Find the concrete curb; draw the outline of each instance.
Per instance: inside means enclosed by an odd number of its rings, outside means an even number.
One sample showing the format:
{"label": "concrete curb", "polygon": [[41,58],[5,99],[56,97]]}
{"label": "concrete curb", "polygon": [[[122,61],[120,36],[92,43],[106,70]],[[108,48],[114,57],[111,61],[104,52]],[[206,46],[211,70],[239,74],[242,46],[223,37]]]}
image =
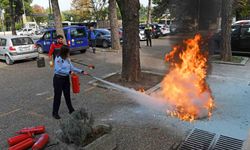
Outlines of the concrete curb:
{"label": "concrete curb", "polygon": [[81,150],[114,150],[117,146],[115,136],[111,134],[106,134],[97,139],[93,142],[82,148],[79,149]]}
{"label": "concrete curb", "polygon": [[[239,63],[230,62],[215,60],[211,60],[210,62],[219,64],[223,64],[234,65],[245,66],[249,59],[248,57],[241,57],[244,59]],[[216,54],[215,57],[217,56]]]}
{"label": "concrete curb", "polygon": [[[88,84],[98,87],[106,89],[116,89],[111,86],[104,84],[99,84],[97,80],[94,79],[94,80],[89,81]],[[149,95],[158,90],[159,89],[160,89],[161,82],[151,88],[145,91],[145,94]],[[120,72],[112,72],[114,73],[110,73],[105,75],[100,78],[103,79],[104,79],[111,76],[116,74],[120,74]],[[141,71],[145,73],[149,73],[151,74],[164,76],[165,74],[155,72],[149,71]]]}
{"label": "concrete curb", "polygon": [[243,148],[242,150],[250,150],[250,131],[249,129],[248,137],[244,143]]}

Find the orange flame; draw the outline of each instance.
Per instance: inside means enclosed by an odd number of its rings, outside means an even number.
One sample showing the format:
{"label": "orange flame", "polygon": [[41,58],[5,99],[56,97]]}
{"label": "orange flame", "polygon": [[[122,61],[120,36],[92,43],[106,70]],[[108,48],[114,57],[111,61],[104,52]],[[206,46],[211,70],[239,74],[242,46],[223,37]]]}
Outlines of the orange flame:
{"label": "orange flame", "polygon": [[145,89],[144,88],[140,88],[136,91],[143,93],[145,92]]}
{"label": "orange flame", "polygon": [[162,84],[162,88],[159,94],[170,104],[171,108],[167,112],[169,115],[174,116],[186,121],[192,121],[199,118],[207,117],[211,116],[214,104],[210,88],[206,82],[207,70],[207,55],[200,50],[199,44],[201,41],[201,35],[195,35],[194,39],[189,39],[184,41],[184,48],[179,46],[175,46],[169,54],[165,56],[165,60],[170,63],[170,70],[168,74],[164,78]]}

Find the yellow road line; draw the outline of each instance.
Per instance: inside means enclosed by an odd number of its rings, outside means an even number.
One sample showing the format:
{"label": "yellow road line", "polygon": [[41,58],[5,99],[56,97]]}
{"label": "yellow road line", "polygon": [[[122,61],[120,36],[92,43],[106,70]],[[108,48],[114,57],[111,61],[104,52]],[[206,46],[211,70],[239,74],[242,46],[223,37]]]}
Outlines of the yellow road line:
{"label": "yellow road line", "polygon": [[28,112],[28,114],[38,117],[46,117],[44,115],[36,113],[37,112]]}
{"label": "yellow road line", "polygon": [[46,98],[46,100],[50,100],[54,98],[53,96]]}
{"label": "yellow road line", "polygon": [[21,108],[13,110],[12,111],[0,114],[0,117],[3,117],[16,112],[21,110]]}
{"label": "yellow road line", "polygon": [[94,89],[96,87],[91,87],[89,88],[84,90],[84,92],[88,92]]}

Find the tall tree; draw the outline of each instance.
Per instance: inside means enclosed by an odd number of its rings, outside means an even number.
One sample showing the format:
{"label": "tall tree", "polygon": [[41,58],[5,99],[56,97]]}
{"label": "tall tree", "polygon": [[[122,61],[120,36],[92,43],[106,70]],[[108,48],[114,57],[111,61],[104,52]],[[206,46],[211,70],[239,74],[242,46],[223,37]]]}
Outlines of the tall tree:
{"label": "tall tree", "polygon": [[47,20],[48,16],[48,13],[47,15],[46,10],[41,6],[36,4],[32,7],[33,15],[31,15],[35,17],[34,18],[38,24],[42,22],[45,22]]}
{"label": "tall tree", "polygon": [[105,6],[106,6],[108,1],[106,0],[89,0],[91,1],[91,5],[93,10],[92,12],[92,16],[94,16],[94,18],[92,19],[99,21],[97,20],[101,20],[103,13],[104,8],[105,10]]}
{"label": "tall tree", "polygon": [[151,21],[151,9],[152,5],[151,7],[152,3],[152,0],[148,0],[148,5],[147,18],[147,25],[149,23],[150,25]]}
{"label": "tall tree", "polygon": [[[158,18],[162,16],[164,13],[165,15],[166,10],[170,8],[170,4],[169,6],[171,0],[154,0],[152,1],[154,5],[152,15],[153,17]],[[173,0],[171,1],[173,1],[172,3],[175,1]]]}
{"label": "tall tree", "polygon": [[118,5],[122,16],[123,34],[122,56],[122,79],[126,81],[139,81],[141,78],[140,54],[139,49],[139,27],[138,29],[139,23],[139,13],[140,5],[139,0],[117,0]]}
{"label": "tall tree", "polygon": [[84,21],[85,20],[91,20],[91,15],[92,7],[91,0],[73,0],[71,4],[72,8],[73,8],[72,13],[76,15],[74,18],[76,20],[80,22]]}
{"label": "tall tree", "polygon": [[109,0],[109,19],[110,21],[111,35],[112,49],[117,50],[121,49],[120,48],[120,40],[118,30],[118,26],[117,13],[116,4],[116,0]]}
{"label": "tall tree", "polygon": [[[14,23],[20,23],[22,21],[22,17],[23,13],[24,13],[22,0],[0,0],[0,4],[1,6],[5,11],[5,18],[6,24],[5,22],[6,28],[7,30],[11,29],[11,24]],[[32,1],[33,0],[23,0],[25,8],[26,15],[30,15],[32,11],[32,9],[30,5]],[[12,13],[16,15],[12,16],[14,15],[11,15],[11,11],[13,11]],[[11,6],[10,1],[12,4],[12,8],[11,10]]]}
{"label": "tall tree", "polygon": [[221,32],[222,39],[221,46],[221,57],[223,61],[231,61],[232,59],[231,42],[231,32],[232,14],[232,8],[233,0],[222,0],[222,5],[221,18],[222,16],[221,29],[222,29]]}
{"label": "tall tree", "polygon": [[64,44],[66,44],[66,41],[63,29],[61,15],[59,6],[58,1],[59,0],[51,0],[51,3],[53,11],[55,26],[57,35],[62,35],[64,38]]}
{"label": "tall tree", "polygon": [[12,20],[11,25],[12,35],[16,35],[15,21],[15,13],[13,3],[14,5],[14,0],[10,0],[9,3],[10,7],[10,11],[11,19]]}

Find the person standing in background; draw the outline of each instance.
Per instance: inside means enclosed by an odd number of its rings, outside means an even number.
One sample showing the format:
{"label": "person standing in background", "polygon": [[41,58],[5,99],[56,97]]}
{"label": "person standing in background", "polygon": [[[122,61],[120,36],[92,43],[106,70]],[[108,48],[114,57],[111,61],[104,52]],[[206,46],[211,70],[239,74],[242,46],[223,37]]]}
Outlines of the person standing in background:
{"label": "person standing in background", "polygon": [[147,46],[153,47],[152,46],[152,39],[151,41],[152,35],[152,28],[148,23],[145,28],[145,32],[144,30],[145,33]]}
{"label": "person standing in background", "polygon": [[60,50],[63,45],[63,36],[61,35],[57,35],[57,39],[56,43],[52,43],[50,47],[49,54],[48,54],[50,62],[50,65],[53,66],[54,62],[52,61],[54,61],[56,56],[59,54]]}
{"label": "person standing in background", "polygon": [[89,46],[92,47],[93,53],[95,53],[96,47],[96,34],[94,30],[94,27],[91,26],[88,32]]}

